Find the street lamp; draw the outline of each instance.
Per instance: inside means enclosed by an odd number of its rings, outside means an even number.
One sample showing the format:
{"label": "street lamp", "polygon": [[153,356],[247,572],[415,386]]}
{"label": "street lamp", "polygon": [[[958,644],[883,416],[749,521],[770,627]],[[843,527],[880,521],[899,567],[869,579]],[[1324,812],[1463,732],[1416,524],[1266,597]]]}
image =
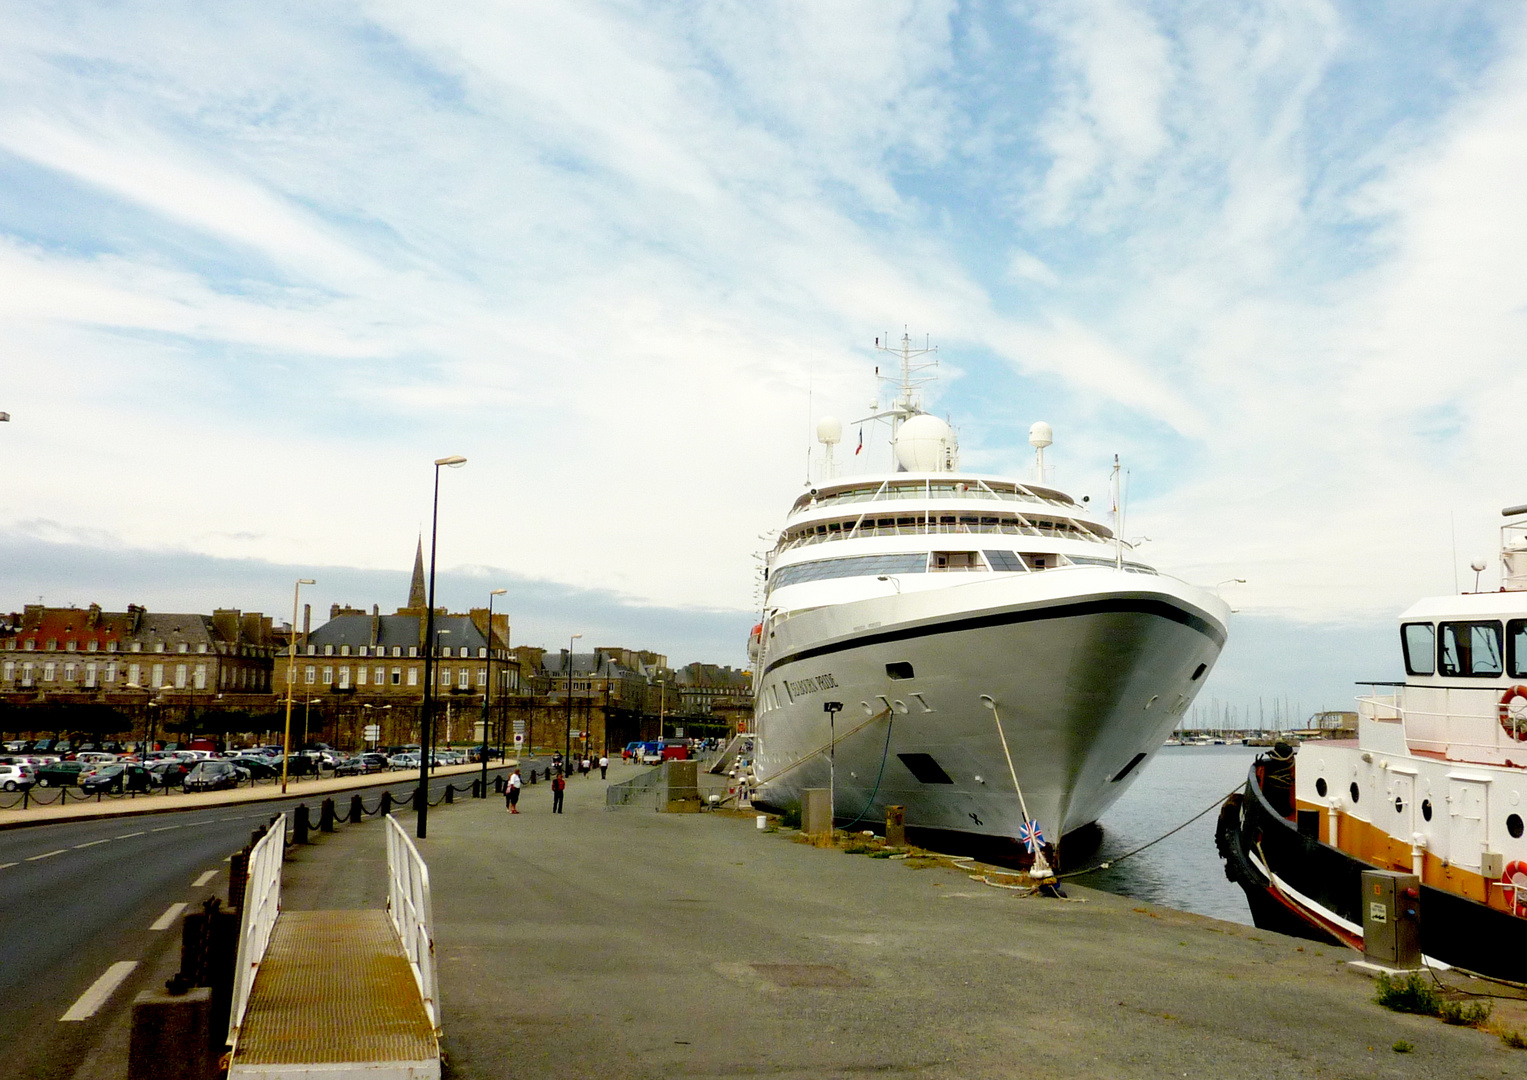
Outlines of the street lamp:
{"label": "street lamp", "polygon": [[584,635],[580,633],[571,635],[567,660],[567,720],[565,730],[565,751],[562,769],[564,773],[568,772],[571,759],[571,728],[573,712],[572,704],[573,684],[573,643]]}
{"label": "street lamp", "polygon": [[507,589],[499,588],[489,592],[487,623],[487,663],[486,680],[483,704],[483,716],[482,739],[480,747],[481,775],[481,787],[482,797],[487,798],[487,767],[490,715],[490,704],[492,685],[492,663],[494,651],[493,630],[493,597],[506,594]]}
{"label": "street lamp", "polygon": [[297,579],[294,589],[294,599],[293,616],[289,638],[288,690],[285,714],[282,771],[281,781],[283,794],[287,793],[288,775],[288,762],[290,755],[290,730],[295,681],[296,637],[299,598],[301,586],[316,584],[315,579]]}
{"label": "street lamp", "polygon": [[432,508],[432,535],[425,637],[425,691],[421,721],[421,746],[419,782],[415,797],[417,815],[416,836],[423,840],[427,835],[428,786],[431,757],[429,750],[432,744],[431,720],[434,692],[433,654],[436,646],[434,627],[435,595],[435,576],[438,530],[438,503],[440,468],[444,466],[454,468],[464,465],[467,460],[464,456],[454,455],[435,460],[434,489]]}

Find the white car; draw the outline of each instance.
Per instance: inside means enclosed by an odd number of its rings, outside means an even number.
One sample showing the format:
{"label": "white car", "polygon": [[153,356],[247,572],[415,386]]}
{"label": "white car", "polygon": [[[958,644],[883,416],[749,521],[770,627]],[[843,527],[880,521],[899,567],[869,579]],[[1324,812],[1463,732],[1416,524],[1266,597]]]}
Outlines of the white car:
{"label": "white car", "polygon": [[117,755],[106,752],[91,751],[78,754],[76,760],[91,766],[99,766],[116,763]]}
{"label": "white car", "polygon": [[8,792],[33,786],[36,781],[31,766],[22,764],[0,764],[0,789]]}

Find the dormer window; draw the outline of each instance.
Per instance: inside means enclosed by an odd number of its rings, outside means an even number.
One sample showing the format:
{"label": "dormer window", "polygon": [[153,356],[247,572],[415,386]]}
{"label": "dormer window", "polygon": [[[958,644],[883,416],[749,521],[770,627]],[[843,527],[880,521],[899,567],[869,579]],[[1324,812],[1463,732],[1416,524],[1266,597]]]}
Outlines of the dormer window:
{"label": "dormer window", "polygon": [[86,652],[93,652],[91,653],[98,651],[99,647],[98,641],[94,640],[90,640],[87,644]]}
{"label": "dormer window", "polygon": [[347,644],[341,646],[340,655],[343,656],[349,656],[351,653],[351,647]]}
{"label": "dormer window", "polygon": [[26,639],[24,647],[24,651],[35,651],[36,647],[36,643],[35,639]]}
{"label": "dormer window", "polygon": [[189,652],[189,644],[185,642],[179,643],[176,651],[183,654]]}
{"label": "dormer window", "polygon": [[309,644],[307,647],[307,655],[311,656],[316,655],[317,648],[315,645]]}
{"label": "dormer window", "polygon": [[408,650],[408,654],[410,658],[415,658],[418,654],[418,648],[415,646],[410,646]]}
{"label": "dormer window", "polygon": [[69,652],[73,652],[77,650],[77,643],[73,639],[65,641],[65,651]]}
{"label": "dormer window", "polygon": [[208,651],[208,647],[206,643],[199,643],[197,647],[197,652],[200,654],[204,654]]}
{"label": "dormer window", "polygon": [[118,642],[114,640],[109,640],[106,645],[106,651],[110,653],[115,653],[118,649]]}
{"label": "dormer window", "polygon": [[46,651],[57,651],[57,640],[49,639],[46,644]]}
{"label": "dormer window", "polygon": [[324,647],[324,656],[332,656],[334,652],[334,648],[332,644],[326,644]]}

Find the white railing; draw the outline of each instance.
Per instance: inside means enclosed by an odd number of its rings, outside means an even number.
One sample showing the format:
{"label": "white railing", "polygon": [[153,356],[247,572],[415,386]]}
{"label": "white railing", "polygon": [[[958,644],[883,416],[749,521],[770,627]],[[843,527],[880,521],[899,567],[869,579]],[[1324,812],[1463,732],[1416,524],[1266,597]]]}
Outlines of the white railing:
{"label": "white railing", "polygon": [[282,864],[284,859],[287,817],[284,813],[252,848],[247,865],[247,877],[241,916],[239,943],[234,978],[228,1037],[229,1044],[236,1045],[238,1031],[243,1019],[258,969],[263,960],[281,906]]}
{"label": "white railing", "polygon": [[441,1032],[430,888],[428,869],[412,841],[393,815],[387,815],[387,851],[389,871],[388,914],[406,955],[420,991],[426,1013],[437,1035]]}
{"label": "white railing", "polygon": [[[1514,756],[1520,757],[1526,746],[1507,731],[1500,714],[1501,685],[1472,687],[1413,685],[1395,687],[1395,693],[1359,696],[1359,717],[1381,723],[1400,724],[1406,744],[1412,749],[1441,753],[1451,760],[1502,763]],[[1513,716],[1512,722],[1520,731],[1527,731]]]}

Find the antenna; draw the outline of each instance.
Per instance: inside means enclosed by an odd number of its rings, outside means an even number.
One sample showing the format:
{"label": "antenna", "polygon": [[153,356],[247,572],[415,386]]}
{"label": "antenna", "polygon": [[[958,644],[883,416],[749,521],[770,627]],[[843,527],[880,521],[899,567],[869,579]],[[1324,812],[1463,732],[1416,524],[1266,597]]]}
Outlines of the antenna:
{"label": "antenna", "polygon": [[842,424],[836,417],[824,416],[816,425],[817,440],[825,446],[824,480],[831,480],[835,478],[836,470],[834,459],[834,446],[841,441],[842,431]]}
{"label": "antenna", "polygon": [[1029,442],[1035,449],[1036,454],[1035,465],[1035,478],[1037,483],[1045,484],[1045,476],[1044,449],[1053,444],[1053,431],[1049,425],[1041,420],[1030,426],[1029,433]]}

